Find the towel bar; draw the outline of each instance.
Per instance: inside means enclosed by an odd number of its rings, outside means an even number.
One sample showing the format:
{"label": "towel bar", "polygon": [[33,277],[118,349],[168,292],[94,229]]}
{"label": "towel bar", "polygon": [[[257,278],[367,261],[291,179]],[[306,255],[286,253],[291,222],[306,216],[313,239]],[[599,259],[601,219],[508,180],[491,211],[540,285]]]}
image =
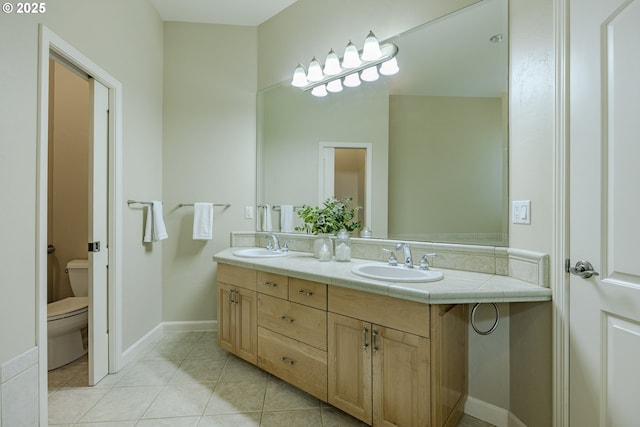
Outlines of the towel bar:
{"label": "towel bar", "polygon": [[[273,209],[271,210],[280,210],[282,206],[278,205],[274,205],[270,207]],[[303,206],[294,206],[293,209],[296,210],[303,209]],[[264,205],[257,205],[258,208],[265,208],[268,206]]]}
{"label": "towel bar", "polygon": [[[217,203],[213,203],[213,206],[222,207],[229,207],[232,205],[229,203],[223,204]],[[194,206],[194,203],[180,203],[179,202],[178,207],[193,206]]]}
{"label": "towel bar", "polygon": [[152,202],[144,201],[138,201],[129,199],[128,201],[127,199],[127,203],[128,205],[135,204],[141,204],[152,205]]}

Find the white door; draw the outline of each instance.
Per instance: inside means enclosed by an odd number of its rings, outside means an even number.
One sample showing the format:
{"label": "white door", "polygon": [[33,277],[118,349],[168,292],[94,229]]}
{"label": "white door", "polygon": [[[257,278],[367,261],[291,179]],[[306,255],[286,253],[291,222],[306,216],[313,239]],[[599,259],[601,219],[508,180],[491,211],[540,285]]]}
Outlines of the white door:
{"label": "white door", "polygon": [[108,89],[94,79],[90,79],[91,103],[92,107],[90,135],[92,139],[89,144],[89,250],[88,254],[89,266],[89,355],[88,359],[89,369],[89,385],[94,385],[108,374],[108,325],[107,308],[108,296],[107,292],[108,276],[107,220],[108,216],[107,193],[108,185]]}
{"label": "white door", "polygon": [[599,426],[632,427],[640,425],[640,240],[640,0],[570,0],[570,213],[570,265],[574,267],[579,260],[590,261],[597,276],[578,271],[570,276],[570,403],[569,414],[571,427]]}

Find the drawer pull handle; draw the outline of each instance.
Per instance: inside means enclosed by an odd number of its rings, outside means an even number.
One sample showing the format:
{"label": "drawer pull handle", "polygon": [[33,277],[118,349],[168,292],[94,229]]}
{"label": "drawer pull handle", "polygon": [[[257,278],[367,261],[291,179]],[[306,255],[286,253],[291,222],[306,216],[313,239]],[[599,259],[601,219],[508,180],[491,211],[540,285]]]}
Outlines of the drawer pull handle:
{"label": "drawer pull handle", "polygon": [[300,295],[308,296],[312,296],[313,294],[313,292],[309,292],[304,290],[298,290],[297,294],[298,293]]}
{"label": "drawer pull handle", "polygon": [[272,288],[277,286],[277,284],[272,282],[266,282],[262,283],[262,284],[267,287],[271,287]]}
{"label": "drawer pull handle", "polygon": [[375,352],[378,350],[377,343],[377,334],[378,334],[376,330],[373,330],[372,333],[372,351]]}
{"label": "drawer pull handle", "polygon": [[289,323],[293,323],[294,321],[295,320],[291,318],[284,315],[283,314],[280,318],[280,320],[282,320]]}
{"label": "drawer pull handle", "polygon": [[367,342],[367,337],[368,329],[365,327],[364,326],[362,331],[363,335],[363,349],[365,350],[367,349],[369,345]]}
{"label": "drawer pull handle", "polygon": [[293,366],[295,363],[296,362],[287,357],[281,357],[280,360],[284,363],[290,366]]}

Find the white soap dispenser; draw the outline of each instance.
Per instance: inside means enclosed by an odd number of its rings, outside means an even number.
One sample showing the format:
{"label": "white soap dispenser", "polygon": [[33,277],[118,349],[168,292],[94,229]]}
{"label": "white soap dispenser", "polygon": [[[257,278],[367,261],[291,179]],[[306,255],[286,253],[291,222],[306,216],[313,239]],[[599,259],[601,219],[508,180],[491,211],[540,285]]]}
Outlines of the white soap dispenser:
{"label": "white soap dispenser", "polygon": [[335,257],[336,261],[347,262],[351,260],[351,243],[349,235],[346,229],[343,229],[338,232],[335,247]]}

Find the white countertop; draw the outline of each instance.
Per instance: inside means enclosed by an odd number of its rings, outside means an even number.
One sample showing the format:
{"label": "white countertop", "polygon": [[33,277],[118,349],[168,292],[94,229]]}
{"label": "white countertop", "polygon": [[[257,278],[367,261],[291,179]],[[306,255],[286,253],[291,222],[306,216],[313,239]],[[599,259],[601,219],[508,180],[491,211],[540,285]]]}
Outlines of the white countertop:
{"label": "white countertop", "polygon": [[233,251],[240,247],[231,247],[212,256],[214,261],[318,282],[431,304],[525,302],[550,301],[552,297],[551,289],[506,276],[446,269],[432,269],[443,272],[444,278],[440,281],[424,283],[406,283],[386,282],[363,278],[351,272],[351,268],[356,264],[373,262],[365,259],[353,259],[349,262],[321,262],[310,253],[292,251],[288,256],[273,258],[244,258],[233,255]]}

